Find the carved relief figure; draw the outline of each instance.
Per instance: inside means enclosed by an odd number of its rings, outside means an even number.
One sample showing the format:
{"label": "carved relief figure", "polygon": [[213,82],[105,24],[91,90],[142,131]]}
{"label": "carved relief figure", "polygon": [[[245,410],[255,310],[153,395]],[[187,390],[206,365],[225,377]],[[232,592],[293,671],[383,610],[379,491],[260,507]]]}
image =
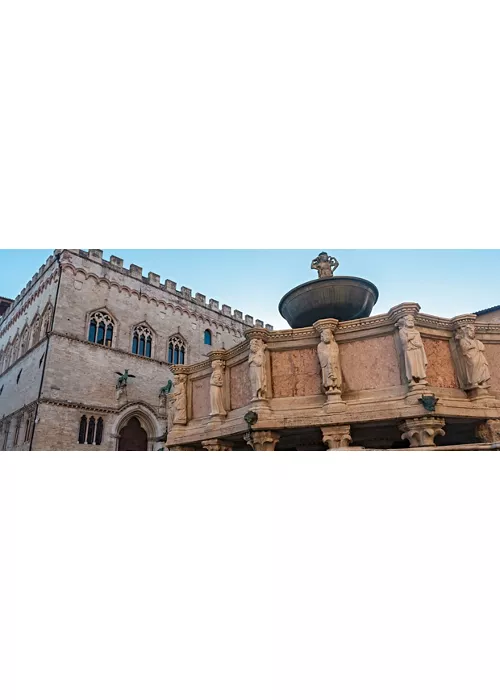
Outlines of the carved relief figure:
{"label": "carved relief figure", "polygon": [[267,388],[266,378],[265,355],[265,343],[260,339],[253,338],[250,342],[250,351],[248,360],[249,366],[249,376],[252,395],[252,399],[261,399],[266,398]]}
{"label": "carved relief figure", "polygon": [[175,380],[173,396],[174,398],[174,413],[173,424],[178,424],[185,425],[187,421],[187,376],[184,374],[177,374]]}
{"label": "carved relief figure", "polygon": [[341,393],[341,373],[339,353],[339,349],[331,329],[325,329],[321,331],[321,340],[317,348],[318,356],[321,367],[322,375],[322,382],[326,394]]}
{"label": "carved relief figure", "polygon": [[415,322],[412,315],[406,315],[398,322],[399,334],[404,355],[405,365],[405,375],[411,387],[416,383],[427,384],[426,377],[427,358],[421,337],[419,332],[415,327]]}
{"label": "carved relief figure", "polygon": [[212,363],[212,372],[210,380],[210,401],[211,411],[210,415],[226,415],[223,396],[224,376],[225,363],[221,360],[214,360]]}
{"label": "carved relief figure", "polygon": [[338,261],[333,256],[329,256],[327,252],[322,252],[311,262],[311,269],[316,269],[318,272],[318,277],[320,278],[333,277],[333,273],[339,265]]}
{"label": "carved relief figure", "polygon": [[484,354],[484,344],[475,337],[475,330],[473,326],[469,324],[457,330],[455,337],[461,352],[464,362],[465,379],[468,387],[472,388],[477,387],[486,388],[490,378],[490,373],[488,363]]}

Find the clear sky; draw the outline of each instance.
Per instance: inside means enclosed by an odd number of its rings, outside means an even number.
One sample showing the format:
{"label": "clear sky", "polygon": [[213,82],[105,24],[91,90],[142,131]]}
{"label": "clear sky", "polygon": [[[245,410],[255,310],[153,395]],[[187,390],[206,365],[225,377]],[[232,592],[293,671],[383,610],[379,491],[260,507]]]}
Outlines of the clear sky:
{"label": "clear sky", "polygon": [[[324,247],[329,253],[336,256],[341,264],[335,274],[365,277],[378,287],[380,295],[372,314],[382,313],[402,301],[417,301],[423,312],[448,317],[500,304],[500,250],[399,250],[383,249],[369,250],[335,249]],[[105,260],[112,254],[123,258],[126,267],[133,263],[142,266],[144,275],[151,271],[159,274],[163,283],[167,277],[177,282],[178,288],[185,286],[217,300],[278,328],[288,327],[277,311],[279,300],[291,288],[316,277],[316,272],[310,269],[310,262],[321,249],[242,250],[238,249],[181,250],[115,249],[103,251]],[[0,296],[14,298],[53,251],[49,250],[0,250],[1,275]]]}

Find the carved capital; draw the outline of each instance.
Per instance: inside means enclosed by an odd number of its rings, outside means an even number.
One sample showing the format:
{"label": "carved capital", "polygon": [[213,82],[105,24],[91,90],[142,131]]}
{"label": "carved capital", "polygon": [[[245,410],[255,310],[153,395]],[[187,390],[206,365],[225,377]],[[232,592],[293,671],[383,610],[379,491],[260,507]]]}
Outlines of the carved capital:
{"label": "carved capital", "polygon": [[314,328],[315,328],[319,335],[320,335],[323,330],[330,330],[334,333],[339,324],[339,320],[331,318],[333,319],[321,319],[312,324]]}
{"label": "carved capital", "polygon": [[344,448],[348,448],[352,440],[350,432],[350,425],[341,425],[337,426],[329,426],[321,428],[323,436],[323,442],[327,447],[328,451]]}
{"label": "carved capital", "polygon": [[204,440],[201,444],[204,449],[208,451],[232,451],[232,443],[228,442],[216,438],[214,439]]}
{"label": "carved capital", "polygon": [[402,318],[409,315],[414,316],[419,313],[421,308],[419,304],[415,302],[405,302],[391,308],[388,313],[390,320],[395,324]]}
{"label": "carved capital", "polygon": [[476,320],[476,314],[464,314],[456,316],[451,319],[452,329],[456,330],[469,325],[474,325]]}
{"label": "carved capital", "polygon": [[491,443],[500,442],[500,420],[496,420],[490,419],[479,425],[476,429],[476,434],[480,441],[484,443]]}
{"label": "carved capital", "polygon": [[279,433],[271,431],[254,431],[246,434],[244,437],[245,441],[252,447],[254,451],[274,451],[275,447],[279,440]]}
{"label": "carved capital", "polygon": [[410,443],[410,447],[414,447],[435,446],[434,440],[437,435],[444,436],[445,434],[444,428],[445,424],[445,420],[435,417],[430,417],[426,416],[407,420],[398,427],[402,434],[402,440],[407,439]]}
{"label": "carved capital", "polygon": [[218,350],[214,350],[210,351],[207,355],[208,359],[212,362],[216,360],[225,361],[227,351],[225,350],[220,349]]}
{"label": "carved capital", "polygon": [[253,327],[253,328],[246,330],[244,334],[247,340],[258,339],[264,341],[266,344],[269,338],[270,332],[264,328],[258,327]]}

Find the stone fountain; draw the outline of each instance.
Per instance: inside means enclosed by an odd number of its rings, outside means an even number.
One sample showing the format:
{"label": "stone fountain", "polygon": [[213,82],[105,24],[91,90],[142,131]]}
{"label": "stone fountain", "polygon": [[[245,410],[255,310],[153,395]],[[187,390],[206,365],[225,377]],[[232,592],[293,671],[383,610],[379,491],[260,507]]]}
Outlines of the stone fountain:
{"label": "stone fountain", "polygon": [[370,315],[379,295],[377,287],[369,281],[361,278],[346,276],[334,276],[334,272],[339,265],[337,259],[322,251],[311,263],[311,268],[318,271],[318,279],[309,281],[294,288],[284,295],[279,304],[279,311],[292,328],[300,328],[312,326],[315,322],[322,319],[331,318],[341,321],[347,321],[366,317]]}

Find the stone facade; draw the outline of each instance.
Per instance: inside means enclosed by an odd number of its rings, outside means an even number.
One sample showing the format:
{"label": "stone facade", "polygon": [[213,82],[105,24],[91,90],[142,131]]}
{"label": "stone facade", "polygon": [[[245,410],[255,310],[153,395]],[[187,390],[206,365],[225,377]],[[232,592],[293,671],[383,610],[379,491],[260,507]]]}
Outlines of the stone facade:
{"label": "stone facade", "polygon": [[[253,327],[262,328],[263,322],[230,307],[184,287],[178,290],[176,283],[151,272],[145,277],[138,265],[123,268],[123,261],[113,255],[108,262],[102,259],[102,251],[95,249],[87,251],[65,249],[56,251],[11,304],[7,305],[0,321],[0,450],[119,450],[121,432],[131,418],[136,417],[145,433],[148,449],[159,449],[167,426],[167,400],[159,391],[173,378],[173,363],[193,364],[205,360],[211,351],[230,348],[243,341],[245,331]],[[123,390],[116,390],[117,375],[128,369],[131,376]],[[99,323],[103,318],[111,331],[97,343]],[[96,320],[96,335],[91,343],[89,332],[92,320]],[[86,421],[85,442],[79,442],[83,416]],[[95,435],[99,418],[103,427],[102,434]],[[174,347],[182,350],[178,356],[174,355]],[[144,346],[138,345],[142,333]],[[92,418],[94,429],[88,428]]]}

